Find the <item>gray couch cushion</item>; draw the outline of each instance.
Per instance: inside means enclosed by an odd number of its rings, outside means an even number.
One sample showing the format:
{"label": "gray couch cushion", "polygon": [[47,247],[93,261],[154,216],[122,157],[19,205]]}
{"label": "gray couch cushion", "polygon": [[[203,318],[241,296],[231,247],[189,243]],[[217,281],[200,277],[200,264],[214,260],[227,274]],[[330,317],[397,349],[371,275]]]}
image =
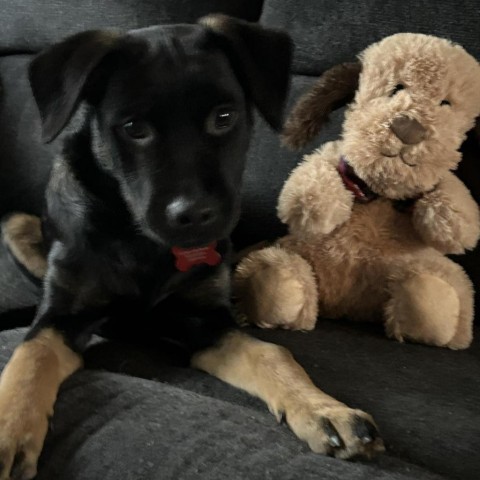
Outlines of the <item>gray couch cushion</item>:
{"label": "gray couch cushion", "polygon": [[265,0],[261,21],[265,25],[287,29],[293,37],[296,47],[294,67],[296,73],[309,74],[317,74],[333,65],[346,61],[352,61],[357,54],[370,44],[394,33],[405,31],[430,34],[448,38],[461,44],[475,56],[480,59],[480,45],[478,33],[478,24],[479,8],[477,0],[465,0],[455,1],[449,0],[423,1],[373,0],[364,1],[338,0]]}
{"label": "gray couch cushion", "polygon": [[[345,358],[348,340],[357,336],[346,328],[336,332],[326,328],[317,335],[288,335],[289,341],[304,350],[315,342],[324,347],[308,370],[315,375],[322,370],[323,384],[330,384],[330,390],[360,407],[368,397],[374,406],[389,447],[389,453],[372,463],[364,462],[349,463],[313,454],[283,425],[278,425],[261,402],[202,373],[189,369],[167,367],[153,356],[132,347],[110,345],[110,354],[118,360],[116,367],[125,374],[97,371],[105,359],[105,350],[97,343],[93,353],[87,355],[87,370],[76,373],[63,385],[40,465],[38,480],[157,479],[315,479],[367,479],[389,480],[459,478],[473,480],[479,459],[460,456],[454,429],[444,429],[445,421],[432,430],[433,416],[425,416],[428,391],[425,387],[416,392],[418,374],[400,360],[394,344],[363,335],[354,344],[350,341],[350,361],[338,364],[321,362],[325,354],[333,358],[332,349]],[[377,368],[371,372],[363,371],[371,356],[367,350],[381,343],[391,346],[391,358],[398,362],[399,375],[392,372],[391,378]],[[21,338],[23,331],[9,331],[0,334],[0,369],[7,360],[14,346]],[[151,372],[156,371],[157,382],[125,375],[133,364],[139,365],[146,361]],[[446,476],[437,475],[415,465],[419,458]],[[414,352],[415,347],[398,346],[407,350],[405,358],[425,359]],[[395,382],[411,373],[414,385],[406,388],[404,380],[396,387]],[[454,422],[457,411],[449,408],[449,421]],[[408,400],[425,405],[414,410]],[[430,428],[430,441],[425,441],[424,432]],[[475,452],[474,439],[471,435],[471,455]],[[377,382],[373,391],[373,382],[364,379],[377,377]],[[439,444],[435,454],[432,447],[436,440]],[[456,360],[465,362],[468,356]]]}
{"label": "gray couch cushion", "polygon": [[0,0],[0,10],[2,14],[2,27],[0,31],[0,52],[36,51],[66,36],[82,30],[112,27],[125,30],[164,23],[194,22],[200,17],[209,13],[220,12],[254,21],[258,19],[261,10],[262,0],[161,0],[99,0],[56,0],[52,1],[24,0]]}
{"label": "gray couch cushion", "polygon": [[[51,159],[50,146],[44,145],[41,140],[37,107],[34,103],[27,77],[27,67],[32,55],[11,55],[0,57],[0,79],[2,90],[0,106],[0,163],[0,216],[13,211],[29,211],[33,213],[40,214],[43,208],[44,198],[44,186],[48,178],[48,169],[45,164],[50,165]],[[12,168],[17,172],[23,172],[24,177],[16,176],[17,180],[16,191],[20,193],[12,196],[10,184],[12,176],[8,173]],[[31,188],[31,179],[35,179],[36,188]],[[22,178],[29,179],[23,182]]]}

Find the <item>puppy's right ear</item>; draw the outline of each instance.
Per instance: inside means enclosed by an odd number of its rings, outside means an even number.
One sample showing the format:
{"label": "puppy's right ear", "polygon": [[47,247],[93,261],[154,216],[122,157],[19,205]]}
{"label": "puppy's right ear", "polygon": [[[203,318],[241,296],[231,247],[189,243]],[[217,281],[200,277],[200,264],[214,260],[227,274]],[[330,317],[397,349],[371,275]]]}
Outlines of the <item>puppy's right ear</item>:
{"label": "puppy's right ear", "polygon": [[213,35],[218,45],[225,51],[248,95],[265,119],[273,129],[280,130],[283,123],[283,111],[289,88],[291,59],[292,61],[293,45],[290,36],[285,32],[264,27],[255,23],[248,22],[219,14],[212,14],[200,19],[199,23],[206,27]]}
{"label": "puppy's right ear", "polygon": [[117,33],[106,31],[98,30],[84,32],[74,35],[42,52],[34,58],[29,67],[29,81],[40,113],[42,124],[42,134],[44,142],[50,142],[58,135],[69,121],[79,102],[84,87],[89,77],[105,56],[117,46],[120,37]]}
{"label": "puppy's right ear", "polygon": [[284,144],[294,149],[298,149],[304,146],[318,134],[332,111],[345,105],[352,100],[357,89],[361,68],[360,62],[338,64],[324,72],[314,85],[312,89],[300,98],[287,119],[282,137]]}

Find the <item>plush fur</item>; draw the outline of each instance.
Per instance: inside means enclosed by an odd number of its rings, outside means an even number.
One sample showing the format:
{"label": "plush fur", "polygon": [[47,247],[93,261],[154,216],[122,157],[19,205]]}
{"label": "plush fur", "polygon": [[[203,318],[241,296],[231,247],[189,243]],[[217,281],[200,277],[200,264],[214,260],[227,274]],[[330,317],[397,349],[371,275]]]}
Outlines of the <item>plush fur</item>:
{"label": "plush fur", "polygon": [[[462,158],[458,149],[480,113],[480,65],[464,49],[446,40],[427,35],[404,33],[388,37],[366,49],[359,57],[361,64],[358,87],[354,100],[347,111],[341,140],[328,143],[304,159],[285,183],[278,202],[278,217],[289,226],[290,234],[271,247],[250,253],[237,267],[235,285],[240,309],[250,322],[261,326],[308,330],[313,328],[319,315],[329,317],[385,321],[387,335],[401,341],[407,340],[456,349],[468,348],[472,340],[473,290],[471,282],[461,267],[444,256],[449,253],[459,254],[475,246],[480,234],[479,210],[466,187],[452,172]],[[336,87],[323,79],[300,101],[285,130],[285,142],[296,147],[304,145],[318,130],[310,124],[315,111],[326,112],[333,106],[324,104],[330,97],[339,102],[338,96],[327,91]],[[361,184],[373,193],[374,199],[364,204],[357,200],[337,168],[342,157]],[[407,200],[411,204],[409,209],[398,209],[398,203]],[[348,83],[354,85],[349,68]],[[339,86],[345,95],[344,82]]]}

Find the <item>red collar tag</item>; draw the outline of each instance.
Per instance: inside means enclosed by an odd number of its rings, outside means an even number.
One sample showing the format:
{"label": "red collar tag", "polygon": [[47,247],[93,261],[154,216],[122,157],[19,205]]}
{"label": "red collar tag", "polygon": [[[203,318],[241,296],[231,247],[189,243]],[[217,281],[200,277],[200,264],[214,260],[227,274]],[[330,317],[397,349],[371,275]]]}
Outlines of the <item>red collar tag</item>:
{"label": "red collar tag", "polygon": [[221,256],[215,249],[217,245],[216,241],[204,247],[190,248],[185,249],[178,247],[172,247],[171,251],[175,257],[175,265],[178,270],[182,272],[186,272],[194,265],[206,264],[212,266],[218,265],[221,261]]}

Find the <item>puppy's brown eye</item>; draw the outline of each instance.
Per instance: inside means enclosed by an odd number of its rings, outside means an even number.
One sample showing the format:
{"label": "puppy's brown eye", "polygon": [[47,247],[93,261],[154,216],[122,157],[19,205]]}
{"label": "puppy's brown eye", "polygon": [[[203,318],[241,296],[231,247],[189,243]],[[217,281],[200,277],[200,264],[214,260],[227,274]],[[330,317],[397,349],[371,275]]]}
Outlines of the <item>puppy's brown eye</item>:
{"label": "puppy's brown eye", "polygon": [[152,128],[148,122],[141,120],[131,120],[122,125],[122,127],[125,133],[131,138],[135,140],[144,140],[149,138],[153,134]]}
{"label": "puppy's brown eye", "polygon": [[393,96],[400,91],[405,89],[405,86],[402,84],[397,84],[391,92],[390,95],[391,98]]}
{"label": "puppy's brown eye", "polygon": [[449,101],[445,99],[441,101],[440,105],[443,106],[449,106],[451,105],[450,101]]}
{"label": "puppy's brown eye", "polygon": [[205,128],[207,132],[212,135],[219,136],[227,133],[235,126],[238,116],[237,112],[232,105],[222,105],[213,109],[210,113],[206,120]]}

